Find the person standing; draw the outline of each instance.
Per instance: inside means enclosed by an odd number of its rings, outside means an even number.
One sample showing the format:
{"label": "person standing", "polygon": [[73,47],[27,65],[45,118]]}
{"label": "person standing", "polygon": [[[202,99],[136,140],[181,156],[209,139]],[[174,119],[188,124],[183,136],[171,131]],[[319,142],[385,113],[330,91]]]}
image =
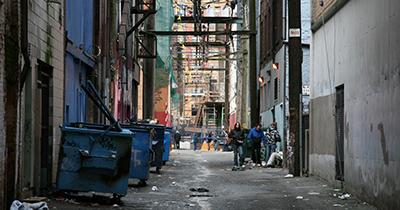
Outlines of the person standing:
{"label": "person standing", "polygon": [[266,134],[267,143],[266,147],[267,151],[265,162],[267,163],[272,153],[275,152],[275,151],[277,147],[276,143],[281,141],[281,139],[279,133],[277,130],[277,124],[278,123],[274,122],[268,127]]}
{"label": "person standing", "polygon": [[239,157],[239,166],[241,167],[245,167],[244,163],[243,152],[243,146],[244,134],[241,128],[241,126],[239,122],[236,122],[233,129],[231,131],[228,135],[228,136],[231,140],[231,144],[233,148],[234,154],[234,166],[232,169],[233,171],[237,171],[238,169],[238,155]]}
{"label": "person standing", "polygon": [[195,132],[192,137],[193,146],[194,152],[196,150],[197,138],[197,136]]}
{"label": "person standing", "polygon": [[175,146],[178,150],[180,146],[181,135],[179,131],[176,131],[174,138],[175,142]]}
{"label": "person standing", "polygon": [[257,164],[258,167],[262,166],[261,165],[261,142],[262,140],[265,146],[266,142],[266,138],[263,131],[261,129],[261,124],[258,123],[255,127],[251,129],[249,133],[248,138],[252,145],[252,156],[253,164]]}
{"label": "person standing", "polygon": [[213,146],[215,151],[219,150],[218,149],[218,138],[217,140],[218,136],[214,136],[213,141]]}

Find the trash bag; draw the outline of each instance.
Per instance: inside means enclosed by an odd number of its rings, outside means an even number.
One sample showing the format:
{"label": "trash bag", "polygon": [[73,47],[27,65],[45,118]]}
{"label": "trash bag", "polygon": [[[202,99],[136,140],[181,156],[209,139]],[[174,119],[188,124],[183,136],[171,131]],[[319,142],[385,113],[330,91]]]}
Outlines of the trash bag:
{"label": "trash bag", "polygon": [[18,200],[14,200],[10,208],[10,210],[49,210],[49,209],[46,202],[28,203],[23,202],[23,203]]}

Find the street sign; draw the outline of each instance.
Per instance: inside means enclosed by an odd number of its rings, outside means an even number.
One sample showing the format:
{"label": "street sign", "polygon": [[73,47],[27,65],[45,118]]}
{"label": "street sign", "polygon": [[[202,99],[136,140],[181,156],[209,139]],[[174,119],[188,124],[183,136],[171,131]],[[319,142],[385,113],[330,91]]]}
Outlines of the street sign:
{"label": "street sign", "polygon": [[300,28],[291,28],[293,29],[289,29],[289,37],[300,37]]}
{"label": "street sign", "polygon": [[310,95],[310,86],[302,86],[302,94],[303,96],[307,96]]}

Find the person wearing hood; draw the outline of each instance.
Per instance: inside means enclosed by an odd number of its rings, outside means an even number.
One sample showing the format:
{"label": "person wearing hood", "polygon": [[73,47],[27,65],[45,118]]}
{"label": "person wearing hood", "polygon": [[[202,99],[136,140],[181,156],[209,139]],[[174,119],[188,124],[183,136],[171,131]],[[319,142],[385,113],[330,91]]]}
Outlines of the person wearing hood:
{"label": "person wearing hood", "polygon": [[175,142],[176,149],[179,149],[180,145],[181,135],[179,131],[176,131],[174,138]]}
{"label": "person wearing hood", "polygon": [[261,124],[258,123],[255,127],[251,129],[248,135],[248,138],[252,145],[252,155],[253,165],[254,167],[256,163],[259,168],[261,165],[261,141],[263,141],[264,146],[266,143],[266,138],[262,129],[261,128]]}
{"label": "person wearing hood", "polygon": [[281,138],[278,131],[277,130],[277,124],[278,123],[274,122],[268,127],[266,134],[266,137],[267,141],[266,148],[267,152],[265,162],[267,163],[272,153],[276,151],[277,146],[276,144],[281,141]]}
{"label": "person wearing hood", "polygon": [[[233,148],[234,154],[234,166],[232,169],[233,171],[237,171],[238,170],[238,166],[245,168],[243,154],[243,147],[244,133],[242,130],[239,122],[236,122],[233,129],[231,131],[228,135],[228,136],[231,140],[231,144]],[[238,154],[239,156],[239,166],[238,164]]]}
{"label": "person wearing hood", "polygon": [[193,148],[195,152],[196,149],[196,145],[198,141],[196,133],[194,133],[192,137]]}

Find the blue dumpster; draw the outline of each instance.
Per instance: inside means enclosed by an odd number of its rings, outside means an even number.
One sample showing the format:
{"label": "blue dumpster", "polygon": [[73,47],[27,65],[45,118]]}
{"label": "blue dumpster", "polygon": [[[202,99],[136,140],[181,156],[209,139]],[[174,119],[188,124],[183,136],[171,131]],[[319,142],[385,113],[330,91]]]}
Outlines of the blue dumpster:
{"label": "blue dumpster", "polygon": [[165,129],[164,138],[164,142],[163,146],[164,146],[163,160],[163,164],[165,164],[165,162],[169,160],[170,149],[172,140],[172,127],[166,127]]}
{"label": "blue dumpster", "polygon": [[154,129],[154,138],[152,142],[152,148],[155,154],[154,161],[152,161],[151,166],[156,167],[156,172],[159,173],[163,165],[164,142],[165,125],[146,124],[145,126],[149,127]]}
{"label": "blue dumpster", "polygon": [[152,149],[154,153],[153,161],[151,162],[151,166],[156,168],[156,172],[159,173],[163,165],[164,142],[164,135],[166,127],[166,126],[163,125],[153,124],[142,122],[136,122],[131,124],[146,128],[150,128],[154,130],[153,135],[152,145]]}
{"label": "blue dumpster", "polygon": [[129,167],[131,152],[132,139],[134,135],[131,131],[127,130],[116,131],[109,129],[99,129],[76,127],[61,125],[62,137],[62,141],[60,151],[58,172],[57,181],[57,189],[69,191],[90,191],[110,193],[124,196],[127,192],[129,173]]}
{"label": "blue dumpster", "polygon": [[130,124],[121,124],[121,127],[129,129],[131,132],[135,133],[135,138],[132,139],[132,145],[130,166],[129,177],[135,179],[139,179],[139,185],[146,185],[146,181],[147,181],[149,177],[150,165],[153,160],[154,156],[152,150],[152,144],[151,144],[153,137],[153,129],[149,128],[141,127],[136,125]]}
{"label": "blue dumpster", "polygon": [[111,123],[111,125],[105,125],[90,123],[79,122],[71,123],[71,125],[61,125],[62,136],[59,155],[59,159],[57,181],[57,189],[61,190],[78,192],[81,191],[93,191],[98,192],[113,193],[114,197],[127,194],[132,144],[132,139],[135,138],[135,133],[121,127],[115,119],[90,81],[87,81],[88,87],[81,84],[81,88],[86,92],[89,97]]}

